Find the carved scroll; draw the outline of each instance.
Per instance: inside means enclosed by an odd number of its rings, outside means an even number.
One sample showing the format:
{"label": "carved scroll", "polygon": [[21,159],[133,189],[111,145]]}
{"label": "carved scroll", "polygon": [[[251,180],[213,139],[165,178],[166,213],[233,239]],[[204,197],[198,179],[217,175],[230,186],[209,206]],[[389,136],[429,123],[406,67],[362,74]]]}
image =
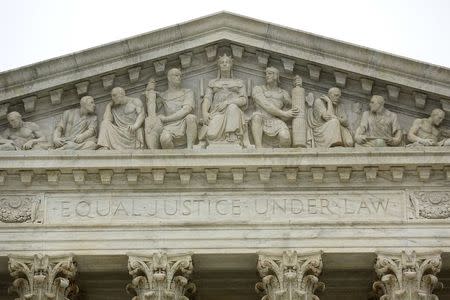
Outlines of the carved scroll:
{"label": "carved scroll", "polygon": [[442,288],[442,284],[435,275],[440,272],[442,263],[440,254],[431,254],[417,255],[414,251],[408,254],[403,251],[401,254],[379,254],[374,268],[380,280],[373,283],[373,288],[381,300],[438,300],[437,296],[432,294],[435,289]]}
{"label": "carved scroll", "polygon": [[262,280],[256,284],[255,289],[257,292],[261,292],[265,294],[260,300],[319,300],[319,298],[315,293],[323,290],[325,286],[318,278],[322,271],[322,262],[321,253],[306,255],[300,255],[295,251],[286,251],[279,255],[260,255],[257,264],[257,268]]}
{"label": "carved scroll", "polygon": [[292,107],[296,107],[299,109],[299,113],[297,117],[293,118],[292,123],[292,147],[301,147],[305,148],[307,143],[306,126],[306,118],[305,95],[305,90],[301,84],[301,77],[296,74],[294,82],[294,87],[292,90]]}
{"label": "carved scroll", "polygon": [[10,274],[14,279],[12,286],[9,289],[9,293],[14,293],[18,295],[17,300],[64,300],[73,299],[78,292],[78,287],[74,282],[74,278],[77,272],[77,268],[72,256],[68,256],[50,257],[46,255],[35,255],[31,257],[19,256],[10,256],[8,266]]}
{"label": "carved scroll", "polygon": [[190,276],[193,271],[192,259],[190,255],[184,255],[178,256],[160,252],[149,256],[129,256],[128,267],[129,273],[133,278],[131,283],[127,285],[127,289],[128,293],[134,296],[131,300],[161,300],[165,299],[178,300],[188,300],[187,294],[193,294],[196,289],[195,284],[190,281]]}

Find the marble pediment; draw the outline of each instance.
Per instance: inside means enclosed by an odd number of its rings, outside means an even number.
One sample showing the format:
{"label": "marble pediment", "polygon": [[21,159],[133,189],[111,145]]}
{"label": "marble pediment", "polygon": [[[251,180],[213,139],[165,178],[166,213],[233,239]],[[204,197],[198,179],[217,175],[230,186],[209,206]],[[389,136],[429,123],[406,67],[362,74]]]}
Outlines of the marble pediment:
{"label": "marble pediment", "polygon": [[200,102],[208,81],[217,76],[216,58],[224,53],[234,57],[234,76],[243,79],[249,95],[253,86],[264,84],[264,71],[267,66],[273,66],[280,70],[281,87],[287,90],[292,89],[292,80],[296,74],[302,76],[304,89],[317,97],[333,86],[341,87],[343,95],[342,99],[353,128],[357,126],[361,112],[367,109],[370,96],[375,93],[385,96],[387,108],[398,114],[401,125],[407,131],[414,119],[426,117],[434,108],[440,108],[448,113],[443,125],[448,128],[450,103],[450,70],[445,68],[415,61],[365,48],[233,14],[226,12],[216,14],[105,45],[12,70],[0,74],[0,128],[7,126],[6,114],[11,111],[17,111],[23,114],[25,120],[38,123],[49,136],[63,111],[77,106],[81,97],[85,95],[93,96],[97,105],[97,114],[101,122],[105,105],[111,99],[110,92],[114,86],[124,87],[128,96],[141,97],[149,78],[156,77],[156,90],[164,90],[167,86],[166,72],[173,67],[181,68],[183,75],[183,86],[192,89],[197,103],[196,114],[200,114]]}

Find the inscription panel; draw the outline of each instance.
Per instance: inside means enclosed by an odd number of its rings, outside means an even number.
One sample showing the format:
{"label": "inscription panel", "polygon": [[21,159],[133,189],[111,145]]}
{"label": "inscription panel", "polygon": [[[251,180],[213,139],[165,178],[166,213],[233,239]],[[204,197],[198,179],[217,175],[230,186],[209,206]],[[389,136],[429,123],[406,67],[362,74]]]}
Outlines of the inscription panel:
{"label": "inscription panel", "polygon": [[206,223],[210,222],[217,223],[292,223],[306,221],[342,221],[405,220],[405,196],[403,191],[375,192],[366,191],[360,192],[349,191],[347,192],[298,192],[280,193],[274,192],[260,193],[185,193],[181,194],[169,193],[160,194],[132,193],[113,193],[71,194],[63,193],[47,194],[45,198],[46,204],[46,224],[113,223]]}

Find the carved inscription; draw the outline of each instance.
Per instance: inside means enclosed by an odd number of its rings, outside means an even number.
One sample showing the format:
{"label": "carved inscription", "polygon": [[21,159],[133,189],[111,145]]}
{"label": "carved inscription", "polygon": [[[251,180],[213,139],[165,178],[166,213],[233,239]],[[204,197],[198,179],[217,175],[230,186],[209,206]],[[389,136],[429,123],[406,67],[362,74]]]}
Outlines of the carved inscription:
{"label": "carved inscription", "polygon": [[232,221],[261,222],[293,222],[305,220],[345,220],[390,219],[398,220],[404,218],[404,197],[402,192],[386,192],[366,193],[349,192],[345,193],[282,193],[248,194],[242,195],[209,193],[180,195],[176,194],[117,194],[113,196],[109,194],[95,194],[82,197],[75,194],[47,195],[47,223],[88,222],[97,222],[129,220],[155,222],[163,221],[178,222]]}

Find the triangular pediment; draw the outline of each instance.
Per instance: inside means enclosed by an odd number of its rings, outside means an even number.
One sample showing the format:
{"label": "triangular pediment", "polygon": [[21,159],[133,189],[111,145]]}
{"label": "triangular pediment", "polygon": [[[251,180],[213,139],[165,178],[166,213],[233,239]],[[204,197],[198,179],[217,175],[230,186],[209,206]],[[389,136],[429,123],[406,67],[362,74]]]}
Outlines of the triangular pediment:
{"label": "triangular pediment", "polygon": [[[193,89],[197,100],[201,98],[203,84],[216,75],[216,57],[224,52],[235,57],[235,75],[244,80],[248,89],[263,82],[263,71],[268,66],[276,66],[281,72],[281,86],[289,91],[294,75],[300,75],[303,79],[305,89],[317,95],[324,93],[333,85],[343,89],[344,101],[351,113],[358,114],[366,108],[371,94],[382,94],[387,100],[387,107],[402,116],[400,122],[407,128],[415,117],[424,117],[435,108],[441,108],[448,112],[450,105],[450,69],[415,61],[300,31],[225,12],[216,14],[68,55],[5,72],[0,74],[0,110],[1,124],[6,125],[5,114],[13,109],[22,112],[26,118],[43,123],[50,130],[58,117],[65,109],[76,106],[80,97],[86,94],[93,96],[100,105],[97,112],[100,117],[103,112],[102,103],[109,101],[109,92],[113,86],[121,86],[131,95],[140,97],[149,78],[154,76],[157,80],[157,89],[164,89],[166,84],[166,71],[173,67],[182,67],[185,86]],[[443,123],[448,126],[448,120]]]}

